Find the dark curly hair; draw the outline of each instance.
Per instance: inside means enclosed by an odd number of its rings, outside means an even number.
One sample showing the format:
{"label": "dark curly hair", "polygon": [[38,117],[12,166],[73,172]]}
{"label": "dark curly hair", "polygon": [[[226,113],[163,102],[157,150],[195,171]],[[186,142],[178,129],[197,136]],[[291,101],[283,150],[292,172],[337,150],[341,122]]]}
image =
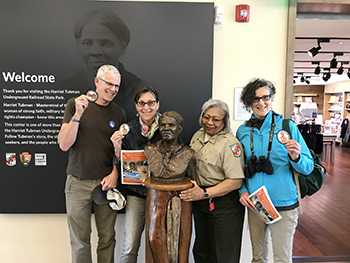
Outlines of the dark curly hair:
{"label": "dark curly hair", "polygon": [[271,97],[272,99],[275,93],[276,93],[276,89],[274,85],[269,81],[264,79],[259,78],[255,78],[250,81],[243,89],[243,90],[241,94],[240,100],[243,104],[245,109],[248,111],[250,111],[253,101],[256,96],[255,93],[256,90],[263,87],[264,88],[268,88],[270,91]]}

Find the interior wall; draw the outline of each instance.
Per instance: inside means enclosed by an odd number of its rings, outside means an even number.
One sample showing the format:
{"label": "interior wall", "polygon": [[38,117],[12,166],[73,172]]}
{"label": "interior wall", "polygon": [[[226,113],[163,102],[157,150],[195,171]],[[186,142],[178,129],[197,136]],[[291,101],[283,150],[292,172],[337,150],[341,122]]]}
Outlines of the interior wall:
{"label": "interior wall", "polygon": [[[294,94],[293,101],[294,103],[297,102],[297,96],[296,98],[295,94],[314,94],[317,95],[312,97],[312,101],[317,104],[318,111],[318,115],[323,115],[324,99],[324,85],[295,85],[294,88]],[[305,102],[305,98],[303,98],[303,102]]]}
{"label": "interior wall", "polygon": [[[235,23],[235,6],[242,3],[237,0],[216,0],[215,4],[224,7],[224,16],[223,23],[219,25],[214,25],[214,58],[213,81],[213,97],[226,101],[231,109],[231,113],[233,117],[234,95],[234,88],[244,86],[251,78],[258,77],[265,78],[276,83],[277,91],[273,105],[273,109],[279,113],[283,113],[284,108],[285,86],[286,52],[288,0],[248,0],[251,12],[249,23]],[[70,262],[70,250],[68,229],[65,215],[47,214],[22,215],[0,214],[0,263],[18,263],[22,262],[33,263],[63,263]],[[250,261],[251,251],[247,226],[245,226],[243,235],[242,256],[241,262],[246,263]],[[117,219],[117,249],[116,257],[118,258],[123,238],[124,215],[119,215]],[[232,121],[232,129],[235,133],[242,121]],[[93,229],[92,238],[95,247],[97,237],[95,229]],[[214,2],[206,0],[179,1],[176,2]],[[157,2],[173,2],[175,1],[160,0]],[[142,254],[138,262],[144,262]],[[94,253],[94,263],[97,257]],[[190,262],[194,262],[191,257]],[[13,187],[15,192],[15,186],[8,186]]]}
{"label": "interior wall", "polygon": [[335,83],[325,85],[325,93],[339,92],[346,91],[350,91],[350,80],[348,81],[346,81]]}

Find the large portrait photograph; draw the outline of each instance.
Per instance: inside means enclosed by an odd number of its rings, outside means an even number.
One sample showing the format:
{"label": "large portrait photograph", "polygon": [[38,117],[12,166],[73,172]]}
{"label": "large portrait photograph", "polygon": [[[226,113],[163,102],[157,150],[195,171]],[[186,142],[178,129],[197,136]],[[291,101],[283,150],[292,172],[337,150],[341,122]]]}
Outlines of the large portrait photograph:
{"label": "large portrait photograph", "polygon": [[149,2],[143,1],[48,1],[38,0],[20,1],[0,0],[0,24],[1,42],[0,49],[2,128],[0,132],[2,157],[0,179],[0,200],[9,200],[0,204],[0,213],[65,213],[64,193],[68,152],[62,152],[58,146],[57,136],[61,126],[65,107],[69,99],[96,89],[94,81],[98,67],[107,64],[114,65],[122,75],[118,95],[112,100],[126,111],[127,122],[135,119],[137,114],[134,99],[136,92],[144,86],[150,86],[158,90],[160,106],[159,113],[171,110],[179,112],[183,116],[185,123],[181,138],[187,146],[194,132],[200,127],[198,122],[202,104],[212,96],[214,3]]}

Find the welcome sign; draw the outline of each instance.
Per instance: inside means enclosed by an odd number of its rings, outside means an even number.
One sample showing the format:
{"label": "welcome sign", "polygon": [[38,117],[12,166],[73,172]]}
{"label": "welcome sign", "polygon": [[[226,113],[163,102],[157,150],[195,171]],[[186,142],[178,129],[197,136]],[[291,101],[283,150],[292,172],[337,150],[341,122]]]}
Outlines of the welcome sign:
{"label": "welcome sign", "polygon": [[[198,120],[202,104],[212,96],[213,39],[214,3],[182,3],[107,1],[50,1],[38,0],[18,1],[2,0],[0,4],[0,30],[1,38],[0,53],[1,119],[0,142],[3,159],[0,163],[0,198],[10,202],[0,202],[0,213],[65,213],[64,192],[68,154],[59,149],[57,141],[65,107],[68,99],[95,89],[93,81],[93,70],[97,63],[92,66],[86,51],[90,43],[80,41],[81,22],[92,12],[103,12],[112,13],[119,17],[129,30],[125,47],[122,52],[109,54],[109,58],[119,69],[122,75],[121,88],[114,102],[125,109],[129,120],[135,119],[136,113],[133,98],[140,85],[151,85],[159,92],[161,111],[172,110],[178,111],[185,118],[185,127],[181,137],[187,145],[193,133],[199,128]],[[100,47],[106,47],[109,43],[101,43]],[[97,33],[90,30],[90,34]]]}

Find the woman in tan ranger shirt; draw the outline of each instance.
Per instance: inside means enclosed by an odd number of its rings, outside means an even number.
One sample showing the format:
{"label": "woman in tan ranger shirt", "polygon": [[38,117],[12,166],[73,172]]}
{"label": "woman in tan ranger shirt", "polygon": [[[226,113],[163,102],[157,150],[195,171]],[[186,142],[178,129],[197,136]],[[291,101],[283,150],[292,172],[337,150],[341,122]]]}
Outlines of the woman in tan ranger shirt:
{"label": "woman in tan ranger shirt", "polygon": [[196,237],[193,249],[195,262],[223,262],[238,263],[240,259],[241,241],[244,216],[244,207],[240,204],[239,199],[238,190],[241,186],[244,175],[243,171],[244,161],[242,153],[242,147],[240,143],[230,131],[229,110],[227,104],[220,100],[211,99],[203,104],[199,122],[202,127],[194,135],[191,140],[190,145],[195,152],[190,164],[191,176],[193,180],[194,187],[181,193],[180,198],[186,201],[193,201],[193,208],[195,227],[195,233]]}

